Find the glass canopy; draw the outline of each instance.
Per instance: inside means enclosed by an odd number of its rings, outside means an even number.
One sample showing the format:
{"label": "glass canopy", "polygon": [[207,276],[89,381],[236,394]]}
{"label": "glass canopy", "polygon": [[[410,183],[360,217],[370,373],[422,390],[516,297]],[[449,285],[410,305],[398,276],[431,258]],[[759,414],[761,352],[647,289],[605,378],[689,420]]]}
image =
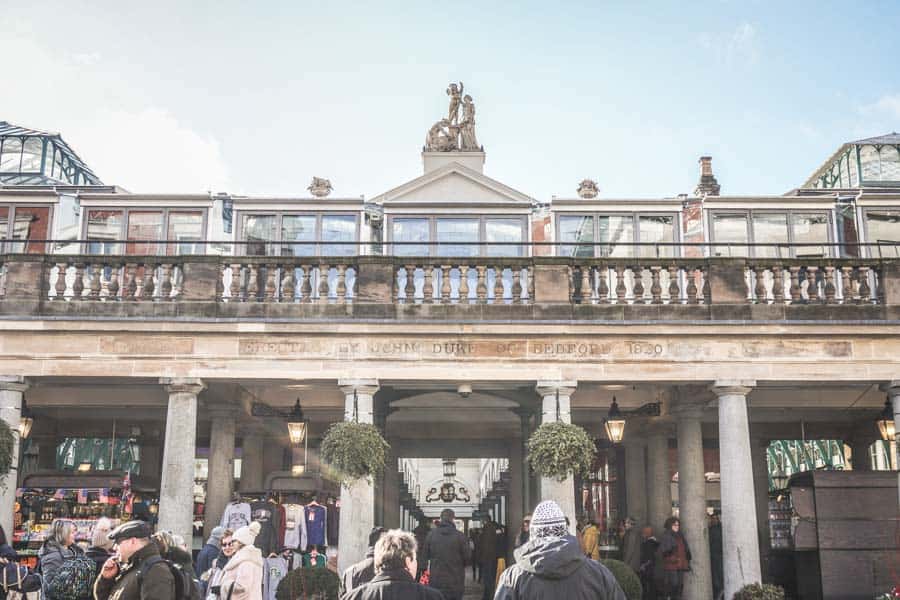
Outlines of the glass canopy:
{"label": "glass canopy", "polygon": [[66,143],[59,134],[51,133],[19,127],[0,120],[0,185],[103,185],[100,180]]}

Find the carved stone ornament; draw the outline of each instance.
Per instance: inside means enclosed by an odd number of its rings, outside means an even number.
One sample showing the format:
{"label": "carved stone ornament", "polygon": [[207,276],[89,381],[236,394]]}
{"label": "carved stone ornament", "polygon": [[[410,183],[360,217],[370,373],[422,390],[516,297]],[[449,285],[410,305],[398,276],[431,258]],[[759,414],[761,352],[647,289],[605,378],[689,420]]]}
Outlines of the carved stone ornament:
{"label": "carved stone ornament", "polygon": [[590,199],[596,198],[599,193],[599,188],[596,181],[589,179],[583,179],[580,183],[577,189],[577,193],[581,198]]}
{"label": "carved stone ornament", "polygon": [[312,195],[316,197],[325,197],[329,195],[333,189],[331,182],[327,179],[318,177],[313,177],[311,184],[307,188]]}
{"label": "carved stone ornament", "polygon": [[[479,151],[483,149],[478,145],[475,133],[475,105],[470,95],[463,95],[463,82],[449,84],[446,92],[450,99],[447,117],[436,122],[427,132],[425,144],[425,150],[431,152],[471,151]],[[460,119],[460,109],[462,109],[462,119]]]}

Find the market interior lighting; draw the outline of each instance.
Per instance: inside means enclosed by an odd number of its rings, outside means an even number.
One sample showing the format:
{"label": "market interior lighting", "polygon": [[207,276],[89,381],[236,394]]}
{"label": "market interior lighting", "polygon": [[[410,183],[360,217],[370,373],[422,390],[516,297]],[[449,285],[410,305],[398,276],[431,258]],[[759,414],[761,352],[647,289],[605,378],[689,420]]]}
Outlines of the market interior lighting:
{"label": "market interior lighting", "polygon": [[292,444],[299,445],[303,443],[306,437],[308,426],[308,422],[305,420],[301,406],[299,396],[293,408],[287,417],[287,425],[290,439]]}
{"label": "market interior lighting", "polygon": [[77,471],[82,472],[86,472],[91,471],[92,467],[92,463],[90,462],[83,462],[78,465],[77,470]]}
{"label": "market interior lighting", "polygon": [[619,443],[623,440],[626,422],[624,417],[620,411],[615,396],[614,396],[604,425],[608,439],[613,443]]}
{"label": "market interior lighting", "polygon": [[885,402],[885,406],[877,423],[879,431],[883,441],[887,442],[894,441],[896,432],[894,417],[890,399],[888,398]]}
{"label": "market interior lighting", "polygon": [[32,429],[34,420],[23,398],[21,411],[21,415],[18,430],[20,439],[24,440],[28,438]]}
{"label": "market interior lighting", "polygon": [[305,471],[305,465],[301,464],[297,464],[292,466],[291,470],[292,476],[298,477],[304,475]]}

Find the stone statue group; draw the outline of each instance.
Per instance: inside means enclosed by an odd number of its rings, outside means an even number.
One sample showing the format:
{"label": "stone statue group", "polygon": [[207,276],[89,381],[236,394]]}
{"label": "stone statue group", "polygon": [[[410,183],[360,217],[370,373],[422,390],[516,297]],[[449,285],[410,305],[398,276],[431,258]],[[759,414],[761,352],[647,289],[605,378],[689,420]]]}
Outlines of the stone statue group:
{"label": "stone statue group", "polygon": [[[470,95],[463,96],[464,87],[462,82],[451,83],[446,91],[450,99],[448,114],[447,118],[442,119],[433,125],[427,133],[425,147],[426,151],[446,152],[451,151],[477,151],[481,150],[475,135],[475,105]],[[460,120],[460,107],[462,111],[462,119]]]}

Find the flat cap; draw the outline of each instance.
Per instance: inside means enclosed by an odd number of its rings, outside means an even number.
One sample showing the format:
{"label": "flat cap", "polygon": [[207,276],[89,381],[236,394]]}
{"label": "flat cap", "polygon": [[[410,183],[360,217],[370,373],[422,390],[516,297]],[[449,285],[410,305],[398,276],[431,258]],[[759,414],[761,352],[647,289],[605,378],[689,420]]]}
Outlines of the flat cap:
{"label": "flat cap", "polygon": [[146,522],[135,520],[123,523],[111,531],[108,535],[108,539],[118,542],[124,539],[133,538],[149,538],[151,535],[151,528]]}

